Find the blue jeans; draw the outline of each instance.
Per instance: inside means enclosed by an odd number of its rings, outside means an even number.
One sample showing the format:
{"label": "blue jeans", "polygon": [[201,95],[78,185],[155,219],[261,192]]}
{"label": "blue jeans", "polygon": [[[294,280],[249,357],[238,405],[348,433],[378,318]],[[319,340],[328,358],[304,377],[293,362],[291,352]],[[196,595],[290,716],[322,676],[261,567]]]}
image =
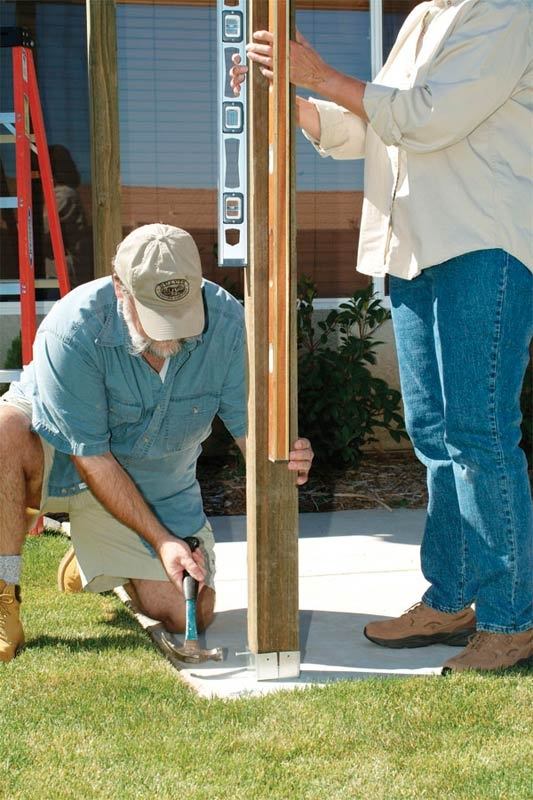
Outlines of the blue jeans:
{"label": "blue jeans", "polygon": [[495,632],[519,632],[533,627],[533,544],[531,495],[525,455],[519,446],[521,435],[520,394],[533,332],[533,277],[524,265],[501,249],[471,252],[425,270],[412,281],[390,276],[390,294],[407,428],[419,459],[427,468],[429,498],[427,519],[421,551],[422,572],[431,585],[422,600],[436,610],[453,613],[476,601],[477,629]]}

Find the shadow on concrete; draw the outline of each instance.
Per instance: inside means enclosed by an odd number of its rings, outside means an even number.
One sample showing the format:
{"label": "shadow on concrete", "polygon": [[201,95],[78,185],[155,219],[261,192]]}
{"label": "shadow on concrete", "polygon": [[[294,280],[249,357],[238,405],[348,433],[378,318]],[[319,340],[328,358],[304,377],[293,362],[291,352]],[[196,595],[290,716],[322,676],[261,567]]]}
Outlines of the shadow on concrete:
{"label": "shadow on concrete", "polygon": [[[351,536],[370,536],[385,543],[420,545],[426,516],[424,509],[396,509],[391,512],[379,508],[369,510],[343,511],[300,514],[300,539]],[[211,518],[217,543],[246,542],[246,518],[242,516],[229,516]]]}
{"label": "shadow on concrete", "polygon": [[[300,612],[300,643],[302,670],[300,678],[294,680],[298,683],[314,682],[321,683],[336,680],[345,680],[392,675],[404,675],[437,669],[458,649],[439,645],[422,648],[397,650],[380,647],[367,640],[363,634],[363,628],[368,622],[384,618],[377,616],[307,609]],[[246,650],[247,636],[247,611],[243,608],[218,613],[213,624],[203,639],[203,647],[221,646],[227,648],[227,658],[223,665],[213,665],[213,674],[219,680],[246,672],[247,660],[241,653]],[[210,679],[205,669],[202,674],[202,680]],[[221,676],[221,666],[228,672]]]}

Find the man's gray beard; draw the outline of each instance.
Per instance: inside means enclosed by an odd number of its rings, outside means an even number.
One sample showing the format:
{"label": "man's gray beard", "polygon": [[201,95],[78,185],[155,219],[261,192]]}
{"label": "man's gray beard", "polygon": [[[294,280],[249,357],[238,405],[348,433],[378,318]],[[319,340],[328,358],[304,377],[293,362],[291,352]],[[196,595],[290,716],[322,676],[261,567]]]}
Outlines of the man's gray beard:
{"label": "man's gray beard", "polygon": [[160,358],[173,357],[179,353],[185,340],[180,339],[178,340],[168,340],[163,343],[155,340],[150,340],[146,349],[144,352]]}
{"label": "man's gray beard", "polygon": [[119,312],[122,316],[126,324],[130,341],[128,347],[128,351],[131,355],[136,356],[147,354],[160,358],[165,358],[174,356],[181,351],[185,339],[169,340],[162,342],[141,335],[135,328],[131,307],[127,300],[118,302]]}

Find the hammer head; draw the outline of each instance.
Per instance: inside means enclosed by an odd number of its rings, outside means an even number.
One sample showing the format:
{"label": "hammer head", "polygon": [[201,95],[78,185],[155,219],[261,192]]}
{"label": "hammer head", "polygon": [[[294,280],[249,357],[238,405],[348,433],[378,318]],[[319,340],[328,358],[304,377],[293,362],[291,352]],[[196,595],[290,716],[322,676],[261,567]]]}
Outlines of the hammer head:
{"label": "hammer head", "polygon": [[176,658],[184,663],[191,664],[198,664],[209,660],[218,661],[224,660],[225,654],[223,648],[204,649],[200,647],[198,640],[185,640],[181,646],[177,645],[165,631],[161,635],[162,642],[172,654]]}

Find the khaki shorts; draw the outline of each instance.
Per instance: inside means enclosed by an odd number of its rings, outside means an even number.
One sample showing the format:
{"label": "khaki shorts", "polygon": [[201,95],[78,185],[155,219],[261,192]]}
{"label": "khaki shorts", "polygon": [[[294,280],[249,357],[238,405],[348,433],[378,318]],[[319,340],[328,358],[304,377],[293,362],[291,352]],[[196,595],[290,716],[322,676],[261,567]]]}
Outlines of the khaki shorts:
{"label": "khaki shorts", "polygon": [[[121,523],[104,508],[88,489],[73,495],[58,497],[48,496],[48,483],[56,448],[40,436],[44,457],[44,466],[40,508],[40,513],[69,513],[71,538],[75,550],[84,589],[93,592],[105,592],[125,583],[129,578],[162,581],[169,580],[158,557],[148,551],[140,536]],[[211,525],[207,522],[195,535],[200,539],[200,547],[205,559],[206,577],[204,583],[214,589],[215,566],[214,539]],[[0,397],[0,402],[18,408],[31,420],[32,403],[25,398],[8,393]]]}

